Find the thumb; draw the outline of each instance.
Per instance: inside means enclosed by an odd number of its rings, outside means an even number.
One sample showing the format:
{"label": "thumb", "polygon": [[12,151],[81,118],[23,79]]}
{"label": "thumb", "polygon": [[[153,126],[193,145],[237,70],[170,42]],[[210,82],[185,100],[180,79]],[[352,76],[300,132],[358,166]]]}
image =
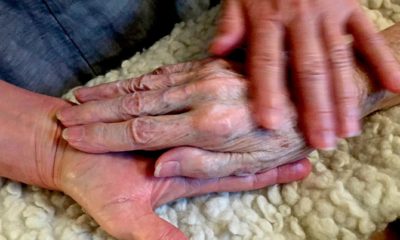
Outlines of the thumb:
{"label": "thumb", "polygon": [[236,163],[240,162],[231,158],[236,154],[228,154],[220,152],[214,152],[192,147],[177,147],[179,148],[174,148],[162,154],[157,160],[154,175],[157,177],[163,177],[182,176],[194,178],[211,178],[231,175],[235,169],[239,168]]}
{"label": "thumb", "polygon": [[143,216],[135,220],[135,227],[131,229],[139,229],[133,232],[131,237],[128,239],[141,240],[186,240],[188,239],[181,231],[171,224],[164,220],[158,216],[152,211],[151,214]]}
{"label": "thumb", "polygon": [[217,28],[217,33],[215,37],[210,46],[209,50],[212,54],[219,55],[226,55],[241,44],[244,38],[245,32],[245,24],[244,15],[242,10],[240,0],[225,0],[221,11],[221,15],[218,21]]}
{"label": "thumb", "polygon": [[[308,153],[309,149],[299,149],[286,155],[277,157],[267,151],[263,151],[251,153],[234,153],[214,152],[192,147],[180,147],[171,149],[160,156],[157,160],[154,175],[157,177],[164,177],[183,176],[193,178],[201,178],[205,179],[235,175],[238,176],[244,176],[253,175],[261,171],[265,171],[300,159]],[[296,180],[300,178],[304,175],[302,171],[294,171],[295,174],[291,174],[291,171],[287,171],[280,175],[285,179],[291,179]]]}

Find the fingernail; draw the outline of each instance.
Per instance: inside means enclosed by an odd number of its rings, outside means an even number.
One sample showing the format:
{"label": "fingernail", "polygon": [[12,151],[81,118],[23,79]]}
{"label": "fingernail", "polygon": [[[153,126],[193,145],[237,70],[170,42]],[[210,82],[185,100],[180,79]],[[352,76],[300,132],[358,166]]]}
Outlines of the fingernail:
{"label": "fingernail", "polygon": [[261,125],[269,129],[279,129],[282,123],[282,119],[281,112],[280,110],[272,109],[263,109],[261,112],[261,122],[260,120]]}
{"label": "fingernail", "polygon": [[62,138],[68,141],[78,141],[82,139],[84,132],[84,128],[82,127],[72,127],[70,128],[64,129],[62,133]]}
{"label": "fingernail", "polygon": [[213,40],[212,41],[209,45],[209,51],[217,55],[224,55],[226,52],[227,45],[229,46],[231,43],[230,39],[228,38],[224,35],[220,35]]}
{"label": "fingernail", "polygon": [[349,120],[344,123],[342,129],[341,133],[341,137],[345,137],[348,138],[357,136],[361,134],[360,124],[358,119],[354,119],[356,120]]}
{"label": "fingernail", "polygon": [[397,93],[400,92],[400,72],[396,72],[393,77],[393,81],[392,79],[393,85],[392,83],[393,87],[393,91]]}
{"label": "fingernail", "polygon": [[66,108],[56,113],[56,115],[57,119],[61,121],[61,122],[65,124],[68,123],[72,116],[72,119],[74,115],[71,114],[71,107],[68,108]]}
{"label": "fingernail", "polygon": [[295,163],[294,170],[296,173],[301,173],[305,171],[305,168],[303,164],[301,163]]}
{"label": "fingernail", "polygon": [[327,151],[336,149],[335,148],[337,143],[337,140],[335,132],[331,131],[320,131],[315,134],[313,142],[314,143],[313,145],[317,147],[319,149]]}
{"label": "fingernail", "polygon": [[85,87],[80,87],[74,90],[73,91],[74,95],[79,94],[81,94],[83,92],[85,92],[83,91],[87,88]]}
{"label": "fingernail", "polygon": [[180,175],[180,165],[178,162],[174,161],[171,161],[163,163],[157,165],[155,170],[154,175],[157,177],[169,177],[176,176]]}
{"label": "fingernail", "polygon": [[56,113],[56,118],[61,121],[63,120],[63,114],[62,116],[61,111],[60,111]]}
{"label": "fingernail", "polygon": [[79,88],[78,88],[73,91],[73,95],[79,100],[84,100],[86,93],[85,94],[85,89],[87,89],[87,87],[81,87]]}

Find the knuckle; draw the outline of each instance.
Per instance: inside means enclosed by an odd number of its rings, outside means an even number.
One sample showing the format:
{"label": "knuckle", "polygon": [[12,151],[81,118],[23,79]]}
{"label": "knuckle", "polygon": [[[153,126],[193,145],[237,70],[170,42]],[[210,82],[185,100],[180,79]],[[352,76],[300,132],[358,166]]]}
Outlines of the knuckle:
{"label": "knuckle", "polygon": [[159,67],[153,70],[150,74],[158,75],[163,74],[169,73],[168,68],[168,66],[162,66],[164,67]]}
{"label": "knuckle", "polygon": [[328,130],[333,126],[334,120],[334,111],[330,109],[325,109],[327,110],[321,109],[315,109],[305,113],[305,120],[307,120],[307,124],[311,127],[315,129]]}
{"label": "knuckle", "polygon": [[236,22],[236,17],[231,14],[229,14],[225,13],[224,16],[217,20],[218,28],[218,33],[223,34],[227,33],[232,32],[233,29],[232,29],[231,25]]}
{"label": "knuckle", "polygon": [[[230,138],[234,131],[232,120],[227,117],[221,116],[220,114],[219,116],[212,114],[208,114],[210,115],[203,116],[199,118],[195,127],[199,133],[201,135],[205,137],[205,138],[214,137],[211,139],[209,139],[213,142],[221,142],[225,140]],[[212,108],[211,111],[213,111]],[[213,116],[215,117],[210,117]]]}
{"label": "knuckle", "polygon": [[128,127],[128,132],[133,145],[145,145],[149,143],[153,140],[154,136],[154,131],[152,131],[154,124],[150,119],[143,117],[145,118],[139,118],[133,119],[129,122]]}
{"label": "knuckle", "polygon": [[329,118],[333,116],[333,110],[331,109],[316,109],[312,111],[310,111],[310,115],[311,114],[315,116],[317,116],[321,118]]}
{"label": "knuckle", "polygon": [[173,73],[175,74],[166,74],[161,77],[162,78],[162,82],[161,80],[160,85],[162,85],[162,87],[171,87],[175,85],[179,85],[179,83],[183,80],[178,80],[183,77],[178,73]]}
{"label": "knuckle", "polygon": [[217,81],[213,82],[211,81],[207,81],[209,82],[204,82],[200,85],[199,89],[204,96],[206,96],[206,99],[209,100],[216,100],[222,98],[225,93],[224,93],[226,88],[221,86],[222,87],[218,87]]}
{"label": "knuckle", "polygon": [[[102,97],[106,97],[109,95],[114,95],[122,93],[125,93],[123,86],[123,82],[125,81],[116,81],[118,82],[108,84],[104,84],[99,86],[99,93],[100,93]],[[101,89],[102,88],[104,89]],[[101,91],[102,90],[104,91]]]}
{"label": "knuckle", "polygon": [[218,118],[211,122],[212,124],[212,128],[213,132],[215,132],[217,136],[219,136],[223,138],[227,138],[232,134],[234,129],[233,128],[231,120],[225,117],[221,118]]}
{"label": "knuckle", "polygon": [[230,69],[231,65],[229,62],[223,59],[215,59],[210,62],[205,64],[205,66],[215,68],[223,68]]}
{"label": "knuckle", "polygon": [[198,159],[200,160],[196,164],[191,171],[191,175],[194,177],[208,178],[212,178],[217,176],[221,173],[215,170],[219,169],[219,167],[216,162],[216,161],[209,158],[205,156],[202,157]]}
{"label": "knuckle", "polygon": [[[265,187],[266,184],[265,184],[259,176],[260,175],[255,174],[248,177],[252,178],[251,179],[251,188],[254,189],[258,189],[264,187]],[[278,178],[274,175],[273,178],[274,179]],[[277,183],[277,182],[275,179],[273,183]]]}
{"label": "knuckle", "polygon": [[135,93],[127,95],[123,97],[122,98],[120,106],[120,110],[119,112],[125,115],[137,116],[141,115],[143,111],[143,107],[142,94],[138,92],[135,92]]}
{"label": "knuckle", "polygon": [[204,95],[209,99],[217,100],[217,99],[221,100],[228,99],[236,99],[244,95],[247,88],[247,84],[241,77],[229,75],[221,71],[216,71],[211,73],[209,77],[205,78],[204,80],[197,83],[197,90]]}
{"label": "knuckle", "polygon": [[263,68],[267,67],[270,69],[278,69],[282,66],[283,58],[282,56],[275,54],[270,50],[271,51],[263,51],[258,53],[253,56],[252,57],[251,61],[253,66],[257,69],[258,68]]}
{"label": "knuckle", "polygon": [[182,63],[166,65],[156,68],[149,74],[154,75],[167,75],[183,71],[187,71],[188,70],[192,67],[193,63],[191,62],[184,62],[186,63]]}
{"label": "knuckle", "polygon": [[268,33],[272,30],[270,29],[275,30],[279,28],[279,24],[278,24],[282,19],[279,13],[275,12],[269,14],[268,17],[262,17],[258,19],[254,22],[255,28],[254,30],[256,34],[270,34]]}
{"label": "knuckle", "polygon": [[299,63],[296,71],[301,80],[320,80],[322,75],[323,77],[326,73],[326,64],[324,60],[320,57],[309,55],[304,58],[304,60]]}
{"label": "knuckle", "polygon": [[154,95],[155,99],[157,99],[157,108],[170,108],[171,106],[176,107],[181,104],[190,103],[195,97],[198,92],[193,88],[195,88],[194,84],[187,84],[174,88],[170,88],[163,90],[159,93],[155,92]]}
{"label": "knuckle", "polygon": [[196,85],[194,84],[186,84],[182,86],[181,89],[182,90],[180,94],[182,94],[182,96],[183,96],[187,99],[188,99],[193,95],[197,93]]}
{"label": "knuckle", "polygon": [[358,105],[358,98],[354,95],[345,95],[340,97],[339,97],[336,101],[339,108],[345,109],[357,107]]}
{"label": "knuckle", "polygon": [[351,56],[346,46],[342,45],[335,45],[337,46],[333,46],[330,50],[330,55],[331,61],[334,67],[337,68],[342,69],[346,69],[351,68],[352,64]]}
{"label": "knuckle", "polygon": [[169,87],[174,85],[175,83],[175,79],[174,74],[162,74],[160,75],[151,75],[146,78],[142,80],[142,85],[144,88],[144,90],[157,90]]}
{"label": "knuckle", "polygon": [[140,77],[129,80],[128,87],[131,92],[134,92],[138,90],[143,90],[143,89],[144,86],[142,86],[143,80],[144,77],[145,79],[145,75],[141,76]]}
{"label": "knuckle", "polygon": [[130,81],[128,86],[131,92],[140,91],[144,91],[151,90],[151,88],[150,83],[154,81],[153,77],[151,77],[155,75],[143,75],[139,77],[131,80]]}
{"label": "knuckle", "polygon": [[215,79],[215,81],[203,81],[198,83],[198,90],[204,93],[208,93],[211,96],[219,96],[222,88],[220,79]]}
{"label": "knuckle", "polygon": [[362,99],[363,91],[361,90],[365,89],[350,81],[345,84],[347,85],[339,84],[336,88],[335,92],[336,98],[336,102],[339,104],[345,104],[349,103],[354,105],[355,104],[359,104]]}
{"label": "knuckle", "polygon": [[[208,82],[208,80],[218,81],[224,79],[228,76],[227,71],[226,71],[222,69],[214,69],[208,68],[210,69],[204,69],[204,71],[202,71],[200,75],[204,77],[203,78],[204,80],[200,82]],[[202,79],[201,77],[200,79]]]}
{"label": "knuckle", "polygon": [[260,170],[265,168],[265,163],[264,161],[260,161],[259,152],[251,152],[247,153],[238,153],[232,154],[231,158],[237,165],[236,169],[233,171],[233,175],[240,176],[247,176],[252,175],[260,171]]}
{"label": "knuckle", "polygon": [[[253,190],[261,188],[266,186],[265,180],[263,181],[258,174],[251,174],[249,175],[241,176],[243,181],[244,181],[250,190]],[[275,175],[272,175],[272,173],[270,179],[275,179]],[[272,183],[275,183],[275,181],[272,181]]]}
{"label": "knuckle", "polygon": [[365,43],[370,45],[371,46],[382,45],[380,44],[386,45],[386,43],[382,37],[377,33],[373,33],[375,34],[371,34],[364,38],[363,41],[365,41]]}

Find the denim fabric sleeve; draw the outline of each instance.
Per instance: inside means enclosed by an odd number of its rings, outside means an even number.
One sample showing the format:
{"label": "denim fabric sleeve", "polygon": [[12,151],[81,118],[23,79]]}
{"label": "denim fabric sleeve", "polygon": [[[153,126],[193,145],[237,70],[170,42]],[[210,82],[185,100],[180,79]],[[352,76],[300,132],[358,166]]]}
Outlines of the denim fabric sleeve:
{"label": "denim fabric sleeve", "polygon": [[192,2],[196,1],[209,2],[202,0],[189,0],[185,1],[173,0],[120,0],[116,1],[102,0],[40,0],[34,1],[28,0],[8,1],[0,1],[0,65],[0,78],[21,87],[44,94],[58,96],[71,87],[82,84],[98,74],[103,74],[113,68],[118,67],[122,60],[128,58],[138,51],[150,46],[161,37],[169,33],[176,22],[180,21],[179,13],[185,12],[185,9],[195,9]]}
{"label": "denim fabric sleeve", "polygon": [[118,67],[121,61],[134,55],[136,52],[148,47],[161,37],[168,34],[171,30],[176,22],[180,20],[176,12],[175,5],[175,0],[120,0],[116,1],[102,0],[48,0],[46,2],[52,13],[63,27],[65,31],[79,49],[82,55],[90,65],[96,74],[103,74],[113,68]]}
{"label": "denim fabric sleeve", "polygon": [[24,88],[49,95],[61,95],[64,89],[80,84],[79,79],[82,76],[93,76],[93,73],[86,62],[81,58],[79,53],[50,14],[46,6],[39,1],[23,1],[0,1],[0,22],[1,26],[0,31],[0,79],[7,81]]}

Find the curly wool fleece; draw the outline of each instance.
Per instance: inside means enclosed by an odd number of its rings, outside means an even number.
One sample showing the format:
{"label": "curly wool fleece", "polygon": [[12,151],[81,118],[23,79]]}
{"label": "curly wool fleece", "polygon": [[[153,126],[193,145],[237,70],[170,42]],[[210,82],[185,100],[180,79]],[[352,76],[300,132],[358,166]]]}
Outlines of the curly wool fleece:
{"label": "curly wool fleece", "polygon": [[[395,107],[389,110],[376,113],[365,120],[364,133],[359,137],[340,142],[338,149],[332,152],[314,152],[311,157],[314,166],[311,175],[302,182],[274,186],[253,192],[212,194],[189,199],[183,199],[169,205],[165,205],[156,210],[159,215],[177,226],[193,240],[210,239],[242,240],[251,239],[330,239],[341,239],[345,240],[368,239],[373,232],[381,230],[390,222],[400,216],[400,107]],[[62,240],[111,239],[74,201],[61,193],[48,191],[36,187],[26,186],[0,178],[0,240],[47,240],[58,239]],[[218,9],[214,9],[196,20],[178,24],[170,35],[162,39],[147,51],[123,62],[121,69],[115,70],[91,80],[87,85],[93,85],[141,75],[161,65],[199,58],[206,56],[206,44],[213,34],[213,27]],[[364,0],[363,3],[368,14],[382,30],[400,19],[400,0]],[[66,97],[71,99],[70,92]]]}

